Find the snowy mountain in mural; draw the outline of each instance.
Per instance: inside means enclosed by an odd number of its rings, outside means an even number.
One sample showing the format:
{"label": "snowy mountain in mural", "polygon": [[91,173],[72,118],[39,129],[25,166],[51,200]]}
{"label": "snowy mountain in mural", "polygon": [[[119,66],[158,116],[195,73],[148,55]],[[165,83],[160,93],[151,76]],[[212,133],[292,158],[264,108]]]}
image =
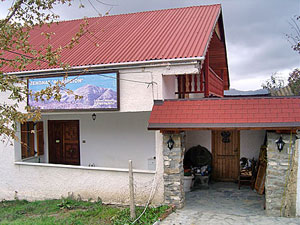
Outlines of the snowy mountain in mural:
{"label": "snowy mountain in mural", "polygon": [[[39,101],[37,102],[29,98],[29,105],[33,107],[38,107],[42,109],[91,109],[96,108],[94,109],[109,108],[117,108],[117,92],[109,88],[104,88],[94,85],[88,84],[73,90],[73,94],[69,94],[63,91],[61,92],[62,96],[60,101],[54,100],[53,98],[49,100],[45,101]],[[82,96],[82,99],[75,100],[75,95]]]}

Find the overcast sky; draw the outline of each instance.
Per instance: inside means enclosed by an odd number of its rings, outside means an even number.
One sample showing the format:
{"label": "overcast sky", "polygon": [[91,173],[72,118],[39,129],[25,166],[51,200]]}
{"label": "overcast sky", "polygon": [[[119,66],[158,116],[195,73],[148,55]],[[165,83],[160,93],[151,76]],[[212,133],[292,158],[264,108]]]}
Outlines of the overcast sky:
{"label": "overcast sky", "polygon": [[[89,0],[93,5],[92,7],[88,0],[81,0],[85,7],[84,9],[78,9],[78,1],[71,7],[66,7],[58,6],[54,11],[60,15],[62,20],[97,16],[99,12],[104,15],[108,10],[110,15],[143,11],[211,4],[221,3],[222,7],[229,69],[231,88],[242,90],[251,90],[260,89],[263,82],[270,77],[271,73],[279,72],[283,78],[288,78],[288,73],[296,67],[300,67],[300,56],[292,50],[285,36],[293,31],[288,23],[296,15],[300,15],[300,0],[196,0],[100,0]],[[0,3],[0,16],[3,18],[7,13],[7,9],[11,1],[6,1]],[[114,5],[113,7],[102,3]]]}

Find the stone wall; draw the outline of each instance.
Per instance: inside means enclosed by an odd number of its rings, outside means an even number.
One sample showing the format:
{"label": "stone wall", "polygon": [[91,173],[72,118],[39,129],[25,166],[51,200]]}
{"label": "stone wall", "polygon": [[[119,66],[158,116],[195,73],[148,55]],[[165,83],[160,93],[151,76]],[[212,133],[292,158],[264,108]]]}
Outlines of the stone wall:
{"label": "stone wall", "polygon": [[[276,141],[279,139],[280,135],[274,132],[268,132],[267,135],[268,139],[267,148],[267,156],[268,164],[267,162],[266,180],[265,185],[266,209],[267,215],[272,216],[282,216],[285,202],[287,180],[288,180],[287,176],[289,176],[288,168],[292,158],[292,151],[289,149],[290,145],[290,134],[283,134],[281,135],[285,143],[283,150],[280,153],[277,148]],[[295,137],[293,134],[292,139],[292,144],[291,146],[294,151],[294,145]]]}
{"label": "stone wall", "polygon": [[299,152],[298,144],[299,140],[297,140],[295,146],[293,153],[292,162],[290,169],[288,180],[287,189],[285,195],[285,202],[283,210],[283,215],[286,217],[295,217],[296,215],[296,209],[297,189],[297,183],[298,163],[298,150]]}
{"label": "stone wall", "polygon": [[[184,174],[183,165],[183,160],[185,148],[184,146],[185,144],[184,138],[185,138],[184,134],[164,134],[163,141],[163,147],[164,169],[164,184],[165,204],[169,204],[174,205],[178,208],[182,208],[184,206],[185,196],[183,188],[183,178]],[[171,136],[174,142],[174,148],[170,150],[167,146],[167,143]]]}

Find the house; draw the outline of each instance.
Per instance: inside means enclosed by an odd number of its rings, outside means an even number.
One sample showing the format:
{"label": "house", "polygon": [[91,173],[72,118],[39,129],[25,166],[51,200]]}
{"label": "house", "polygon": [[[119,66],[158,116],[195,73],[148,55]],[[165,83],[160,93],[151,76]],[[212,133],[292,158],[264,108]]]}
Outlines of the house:
{"label": "house", "polygon": [[[238,178],[240,157],[258,158],[260,147],[266,138],[268,157],[266,184],[267,211],[272,215],[278,215],[281,200],[281,196],[285,189],[283,181],[289,164],[288,157],[296,148],[295,133],[300,126],[300,97],[224,98],[224,90],[228,90],[230,85],[221,5],[209,5],[91,18],[87,18],[89,31],[73,49],[62,51],[61,59],[72,67],[68,71],[68,87],[84,98],[77,101],[71,96],[64,92],[60,103],[50,100],[45,103],[28,100],[27,105],[42,107],[42,121],[20,124],[18,130],[19,138],[28,145],[22,145],[16,141],[13,147],[0,143],[0,199],[24,198],[30,200],[61,197],[71,193],[82,198],[101,198],[104,203],[121,204],[128,204],[129,197],[128,176],[128,160],[133,160],[135,187],[135,196],[137,204],[144,204],[153,192],[152,204],[174,204],[180,207],[184,207],[183,174],[183,154],[191,147],[198,145],[206,147],[213,155],[213,173],[215,179],[234,181]],[[14,74],[28,81],[28,87],[33,91],[39,90],[49,83],[61,80],[66,73],[61,67],[49,67],[45,62],[40,65],[30,64],[22,72],[8,67],[3,68],[6,74]],[[55,32],[50,41],[55,48],[67,43],[83,20],[73,20],[35,29],[31,34],[31,40],[37,47],[43,43],[41,32]],[[287,143],[281,152],[276,149],[276,142],[280,136]],[[227,146],[221,139],[223,130],[231,140]],[[168,148],[168,140],[173,141],[172,147]],[[5,53],[7,57],[13,57],[13,53]],[[218,154],[226,148],[226,155]],[[1,101],[6,101],[5,95],[1,95]]]}

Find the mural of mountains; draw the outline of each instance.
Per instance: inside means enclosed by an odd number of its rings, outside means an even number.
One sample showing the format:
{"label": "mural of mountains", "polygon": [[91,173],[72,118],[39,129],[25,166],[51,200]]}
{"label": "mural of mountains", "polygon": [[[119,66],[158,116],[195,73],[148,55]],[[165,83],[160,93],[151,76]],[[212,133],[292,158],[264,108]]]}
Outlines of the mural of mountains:
{"label": "mural of mountains", "polygon": [[[42,109],[77,109],[108,108],[117,108],[117,92],[111,89],[99,87],[94,85],[88,84],[77,89],[72,92],[75,93],[70,95],[64,91],[60,92],[62,96],[60,101],[57,101],[52,98],[49,100],[44,102],[40,101],[37,102],[33,100],[29,99],[29,105],[35,107],[39,107]],[[82,99],[75,100],[75,95],[82,96]]]}

